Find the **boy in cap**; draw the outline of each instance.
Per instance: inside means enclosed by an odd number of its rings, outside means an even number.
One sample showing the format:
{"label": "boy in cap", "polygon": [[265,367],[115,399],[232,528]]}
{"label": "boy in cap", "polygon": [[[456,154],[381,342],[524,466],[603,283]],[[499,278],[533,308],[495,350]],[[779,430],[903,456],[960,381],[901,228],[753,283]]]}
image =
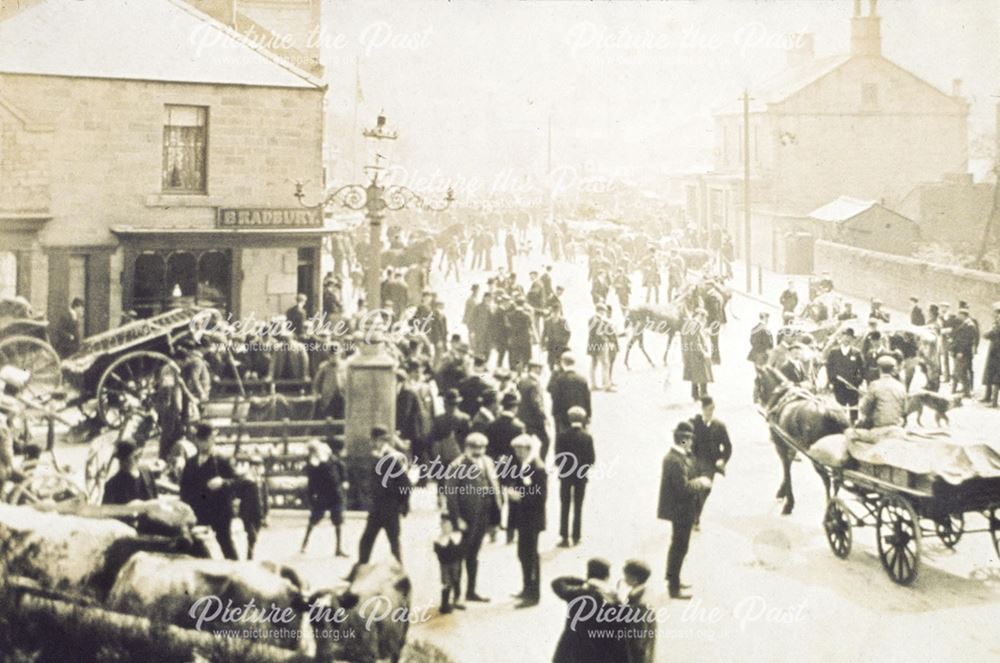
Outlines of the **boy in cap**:
{"label": "boy in cap", "polygon": [[316,439],[310,440],[308,447],[308,458],[305,468],[307,479],[307,502],[310,512],[307,528],[302,543],[300,553],[305,553],[312,530],[328,512],[335,531],[335,557],[347,557],[342,548],[341,529],[346,498],[347,474],[346,466],[340,456],[343,446],[343,441],[337,438],[331,438],[328,444]]}
{"label": "boy in cap", "polygon": [[625,629],[631,631],[625,639],[629,654],[629,663],[652,663],[654,657],[656,630],[655,615],[644,601],[646,583],[651,575],[650,566],[641,560],[632,559],[625,562],[623,569],[623,580],[628,593],[622,600],[628,607],[629,618]]}

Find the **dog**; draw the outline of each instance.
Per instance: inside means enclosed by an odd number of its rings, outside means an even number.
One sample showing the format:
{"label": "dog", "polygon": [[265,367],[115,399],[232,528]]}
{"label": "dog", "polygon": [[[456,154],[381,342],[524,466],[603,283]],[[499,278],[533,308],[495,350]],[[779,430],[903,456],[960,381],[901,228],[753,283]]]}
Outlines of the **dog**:
{"label": "dog", "polygon": [[917,424],[922,426],[921,420],[923,409],[926,407],[934,411],[935,423],[940,427],[943,423],[950,426],[950,421],[947,415],[949,410],[962,405],[962,395],[958,394],[948,397],[929,391],[921,390],[908,395],[907,400],[906,412],[904,416],[904,425],[906,424],[909,416],[915,413],[917,417]]}

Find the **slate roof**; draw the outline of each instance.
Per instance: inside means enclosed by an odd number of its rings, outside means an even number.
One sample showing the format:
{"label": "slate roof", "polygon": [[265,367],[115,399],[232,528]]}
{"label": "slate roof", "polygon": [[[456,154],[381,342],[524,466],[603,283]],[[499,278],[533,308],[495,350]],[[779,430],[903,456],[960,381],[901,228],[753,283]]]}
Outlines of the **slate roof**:
{"label": "slate roof", "polygon": [[321,81],[244,38],[238,33],[180,0],[46,0],[19,12],[0,22],[0,72],[74,77],[297,88],[324,88]]}

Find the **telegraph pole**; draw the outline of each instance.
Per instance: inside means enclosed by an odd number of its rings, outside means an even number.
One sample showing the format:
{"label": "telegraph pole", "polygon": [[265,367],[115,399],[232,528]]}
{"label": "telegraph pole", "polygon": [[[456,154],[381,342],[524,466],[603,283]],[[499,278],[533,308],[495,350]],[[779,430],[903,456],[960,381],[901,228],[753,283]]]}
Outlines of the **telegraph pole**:
{"label": "telegraph pole", "polygon": [[752,290],[752,260],[750,194],[750,150],[749,103],[750,99],[748,90],[744,89],[742,97],[743,107],[743,123],[744,129],[743,133],[744,179],[743,204],[744,208],[744,240],[745,285],[748,295]]}

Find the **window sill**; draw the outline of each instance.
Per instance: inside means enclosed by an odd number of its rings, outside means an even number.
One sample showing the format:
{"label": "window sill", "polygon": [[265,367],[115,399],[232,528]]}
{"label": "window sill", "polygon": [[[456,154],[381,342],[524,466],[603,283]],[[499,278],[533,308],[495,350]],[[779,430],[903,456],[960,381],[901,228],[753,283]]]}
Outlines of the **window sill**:
{"label": "window sill", "polygon": [[148,207],[157,207],[161,208],[182,207],[198,208],[211,207],[218,207],[220,203],[219,196],[213,196],[203,193],[179,193],[167,193],[151,194],[146,197],[145,204]]}

